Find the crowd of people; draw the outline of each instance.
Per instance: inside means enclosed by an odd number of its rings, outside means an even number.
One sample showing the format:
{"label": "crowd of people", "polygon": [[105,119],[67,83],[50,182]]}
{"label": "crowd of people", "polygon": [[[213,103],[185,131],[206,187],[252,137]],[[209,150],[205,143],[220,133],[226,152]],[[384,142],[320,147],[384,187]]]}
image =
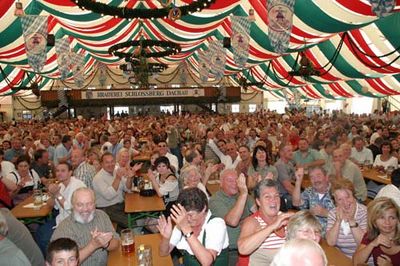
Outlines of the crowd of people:
{"label": "crowd of people", "polygon": [[[370,115],[348,115],[338,111],[332,114],[278,113],[266,110],[252,114],[194,114],[124,117],[89,119],[84,118],[42,121],[22,121],[15,124],[3,123],[0,129],[0,159],[1,171],[0,260],[7,259],[7,265],[42,265],[64,260],[83,265],[106,265],[108,253],[120,246],[118,231],[128,227],[128,217],[124,210],[124,193],[133,193],[137,176],[144,172],[156,195],[163,199],[166,209],[158,220],[150,219],[137,221],[135,233],[161,233],[160,256],[167,256],[179,249],[185,265],[300,265],[308,260],[317,265],[327,265],[327,258],[318,243],[322,241],[336,247],[356,264],[381,265],[400,265],[400,181],[398,163],[400,156],[400,112],[385,113],[375,112]],[[49,196],[48,204],[54,207],[51,215],[41,224],[27,227],[13,217],[9,210],[20,203],[38,189],[45,190]],[[392,184],[385,186],[364,179],[361,170],[368,165],[392,176]],[[212,195],[207,189],[207,183],[216,180],[220,183],[220,189]],[[148,165],[135,160],[137,155],[148,155]],[[309,256],[297,257],[296,249],[305,251]],[[310,186],[304,187],[305,179],[310,180]],[[298,264],[284,264],[295,260]]]}

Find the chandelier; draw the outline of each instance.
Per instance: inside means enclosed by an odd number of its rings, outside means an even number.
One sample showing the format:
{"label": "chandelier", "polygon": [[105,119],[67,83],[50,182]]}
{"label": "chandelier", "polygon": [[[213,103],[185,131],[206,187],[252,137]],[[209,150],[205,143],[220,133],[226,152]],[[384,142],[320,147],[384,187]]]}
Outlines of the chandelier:
{"label": "chandelier", "polygon": [[[110,55],[116,56],[120,58],[125,58],[126,61],[128,61],[132,58],[144,57],[148,58],[153,57],[162,57],[169,56],[174,54],[178,54],[181,50],[180,45],[173,42],[168,41],[152,40],[140,40],[136,41],[129,41],[121,43],[111,46],[108,51]],[[145,49],[149,47],[163,47],[165,51],[155,52],[148,51]],[[125,48],[129,48],[130,47],[135,47],[134,52],[122,52],[117,50]]]}

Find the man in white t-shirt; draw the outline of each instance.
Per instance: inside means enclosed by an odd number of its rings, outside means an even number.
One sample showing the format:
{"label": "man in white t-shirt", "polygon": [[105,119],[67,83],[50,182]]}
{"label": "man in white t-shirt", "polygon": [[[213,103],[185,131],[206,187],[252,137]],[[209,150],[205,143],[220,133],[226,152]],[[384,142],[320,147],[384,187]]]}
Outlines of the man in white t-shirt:
{"label": "man in white t-shirt", "polygon": [[351,153],[350,157],[352,161],[358,164],[363,164],[367,161],[368,161],[370,165],[373,161],[373,155],[372,151],[368,148],[364,147],[364,141],[361,137],[357,136],[352,139],[353,146],[351,149]]}
{"label": "man in white t-shirt", "polygon": [[48,187],[49,195],[50,197],[47,204],[52,205],[58,210],[58,215],[54,219],[49,219],[42,225],[37,229],[36,234],[37,243],[43,254],[46,254],[47,245],[50,239],[55,227],[57,226],[66,218],[71,214],[72,205],[71,200],[73,192],[79,188],[86,186],[82,181],[72,176],[72,167],[69,163],[65,162],[60,162],[56,167],[56,178],[61,183],[57,184],[50,184]]}
{"label": "man in white t-shirt", "polygon": [[86,187],[86,185],[80,180],[72,176],[72,166],[67,163],[59,163],[56,168],[56,178],[61,183],[57,184],[50,184],[48,188],[49,193],[51,197],[50,203],[53,203],[54,199],[55,208],[59,210],[59,213],[56,218],[56,223],[57,225],[71,213],[71,207],[72,209],[71,201],[72,195],[75,190],[81,187]]}

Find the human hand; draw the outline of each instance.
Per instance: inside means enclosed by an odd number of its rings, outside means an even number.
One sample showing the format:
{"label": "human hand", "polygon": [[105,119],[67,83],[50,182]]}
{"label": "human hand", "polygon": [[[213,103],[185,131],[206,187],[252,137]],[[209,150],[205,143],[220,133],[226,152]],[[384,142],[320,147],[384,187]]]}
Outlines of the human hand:
{"label": "human hand", "polygon": [[377,258],[377,265],[380,266],[391,266],[393,265],[391,259],[386,255],[383,254],[381,255]]}
{"label": "human hand", "polygon": [[143,164],[144,163],[138,163],[134,164],[134,166],[130,169],[134,172],[137,172],[138,171],[142,168]]}
{"label": "human hand", "polygon": [[318,216],[326,216],[326,209],[321,206],[321,205],[318,204],[316,205],[310,209],[310,211],[313,215]]}
{"label": "human hand", "polygon": [[300,183],[301,185],[304,175],[304,168],[302,167],[299,168],[298,167],[295,173],[296,181],[296,183]]}
{"label": "human hand", "polygon": [[156,226],[162,236],[163,237],[169,240],[172,234],[172,224],[170,215],[167,219],[166,219],[164,215],[161,215],[158,220],[158,224]]}
{"label": "human hand", "polygon": [[207,174],[210,175],[218,171],[219,167],[219,164],[214,164],[210,163],[206,166],[208,167],[205,169],[206,176]]}
{"label": "human hand", "polygon": [[116,178],[121,179],[124,175],[125,177],[126,171],[126,169],[120,168],[116,171]]}
{"label": "human hand", "polygon": [[58,194],[60,190],[60,186],[57,184],[51,183],[53,184],[49,184],[48,188],[48,192],[54,196]]}
{"label": "human hand", "polygon": [[355,214],[356,210],[356,202],[354,201],[350,206],[350,208],[348,210],[342,209],[343,219],[347,221],[347,222],[354,221]]}
{"label": "human hand", "polygon": [[340,224],[342,222],[343,218],[343,213],[342,208],[338,207],[336,207],[336,222],[338,222]]}
{"label": "human hand", "polygon": [[236,181],[237,183],[238,188],[240,196],[241,195],[247,195],[248,193],[248,189],[246,183],[246,178],[243,173],[241,173]]}
{"label": "human hand", "polygon": [[187,213],[184,207],[180,204],[176,205],[173,205],[173,206],[170,211],[171,211],[172,220],[173,220],[178,227],[182,232],[184,234],[190,233],[192,230],[192,229],[188,221]]}
{"label": "human hand", "polygon": [[290,212],[286,213],[283,213],[279,215],[278,216],[274,223],[271,224],[272,227],[274,231],[278,230],[282,227],[287,225],[289,218],[295,214]]}
{"label": "human hand", "polygon": [[255,182],[257,183],[261,181],[262,180],[262,176],[258,173],[257,172],[255,173],[251,176],[253,180],[257,181]]}
{"label": "human hand", "polygon": [[97,248],[95,249],[99,248],[106,247],[109,241],[111,241],[111,240],[113,236],[112,232],[106,232],[108,233],[98,231],[97,227],[96,226],[95,230],[91,231],[91,237],[92,235],[91,243]]}
{"label": "human hand", "polygon": [[379,234],[377,238],[376,237],[374,241],[372,241],[372,243],[374,247],[378,247],[380,245],[384,246],[388,248],[391,248],[392,244],[392,242],[390,238],[381,234]]}
{"label": "human hand", "polygon": [[266,179],[273,180],[274,177],[272,172],[268,172],[266,176],[263,178]]}

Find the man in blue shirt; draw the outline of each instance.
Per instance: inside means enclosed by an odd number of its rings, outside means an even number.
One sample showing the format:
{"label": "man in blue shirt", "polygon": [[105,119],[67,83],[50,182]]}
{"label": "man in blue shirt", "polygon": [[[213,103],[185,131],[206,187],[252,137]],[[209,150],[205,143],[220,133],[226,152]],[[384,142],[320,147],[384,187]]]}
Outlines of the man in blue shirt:
{"label": "man in blue shirt", "polygon": [[70,163],[70,155],[72,144],[72,140],[71,136],[67,135],[64,135],[60,144],[56,147],[54,157],[54,166],[56,166],[61,162],[66,162]]}
{"label": "man in blue shirt", "polygon": [[311,182],[311,186],[306,188],[302,193],[300,192],[304,174],[301,170],[296,172],[296,177],[295,188],[292,195],[293,205],[302,209],[310,209],[311,213],[317,217],[322,226],[322,235],[325,235],[326,226],[328,213],[330,209],[334,208],[334,203],[332,198],[329,192],[330,186],[329,178],[324,168],[318,166],[310,169],[309,174]]}

